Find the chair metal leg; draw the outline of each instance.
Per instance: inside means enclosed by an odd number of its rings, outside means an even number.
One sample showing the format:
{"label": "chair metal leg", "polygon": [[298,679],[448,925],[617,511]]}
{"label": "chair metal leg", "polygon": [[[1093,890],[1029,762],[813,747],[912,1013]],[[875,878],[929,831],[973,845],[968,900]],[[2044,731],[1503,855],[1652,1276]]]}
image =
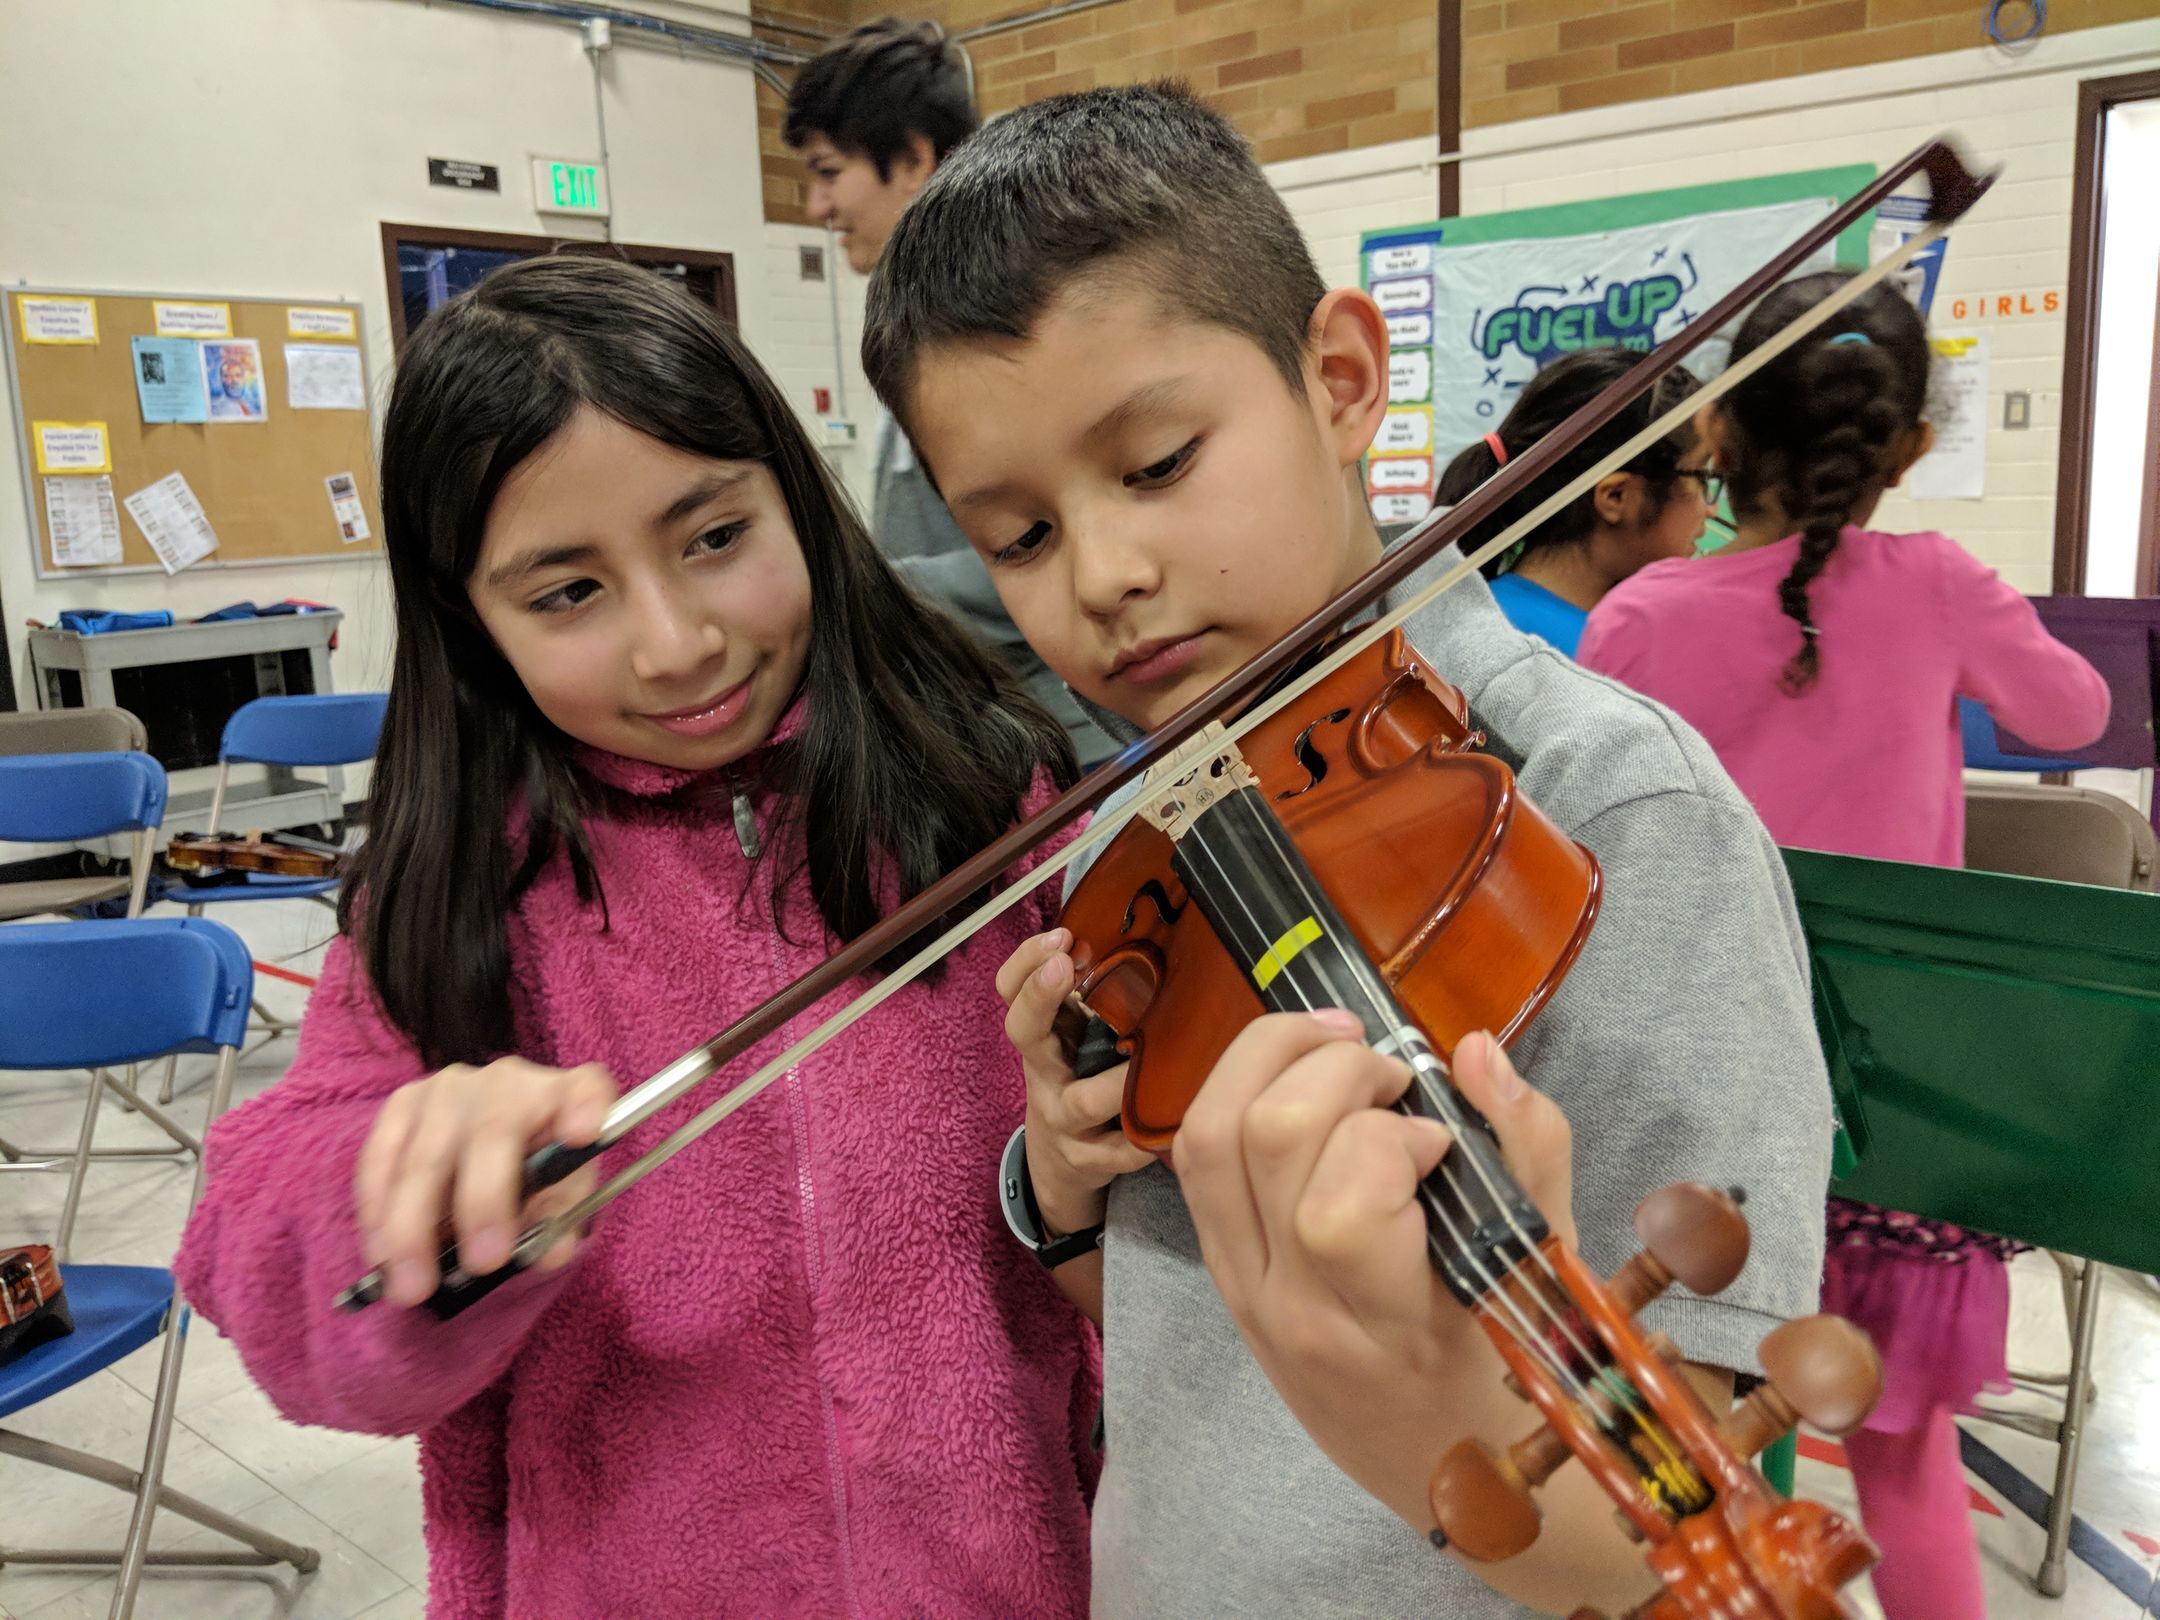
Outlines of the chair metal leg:
{"label": "chair metal leg", "polygon": [[124,1149],[108,1150],[107,1156],[156,1157],[175,1156],[180,1153],[199,1154],[201,1147],[200,1139],[179,1125],[159,1108],[147,1102],[130,1085],[107,1073],[103,1082],[137,1113],[156,1126],[176,1144],[175,1149]]}
{"label": "chair metal leg", "polygon": [[159,1499],[185,1345],[185,1307],[176,1284],[168,1312],[158,1381],[145,1456],[128,1533],[121,1556],[109,1620],[130,1620],[149,1548],[149,1539]]}
{"label": "chair metal leg", "polygon": [[2090,1367],[2097,1335],[2097,1314],[2106,1268],[2087,1258],[2082,1264],[2072,1336],[2071,1360],[2048,1524],[2046,1550],[2035,1581],[2045,1596],[2060,1597],[2066,1588],[2065,1556],[2073,1519],[2073,1499],[2088,1408]]}
{"label": "chair metal leg", "polygon": [[[257,1567],[285,1563],[305,1572],[318,1566],[318,1552],[253,1526],[168,1485],[159,1486],[159,1507],[247,1545],[253,1551],[176,1551],[151,1553],[145,1562],[154,1566]],[[87,1478],[135,1496],[141,1489],[142,1474],[107,1459],[13,1431],[0,1428],[0,1453]],[[15,1565],[117,1566],[122,1550],[73,1548],[35,1549],[0,1548],[0,1567]]]}
{"label": "chair metal leg", "polygon": [[[165,1060],[158,1093],[158,1101],[160,1105],[168,1106],[174,1101],[177,1063],[177,1054],[169,1054]],[[197,915],[200,908],[191,908],[190,915]]]}
{"label": "chair metal leg", "polygon": [[103,1099],[102,1071],[95,1071],[88,1087],[84,1113],[54,1245],[54,1259],[64,1263],[67,1259],[84,1181],[90,1161],[98,1113]]}
{"label": "chair metal leg", "polygon": [[[185,1340],[185,1303],[176,1283],[168,1318],[140,1488],[121,1559],[109,1620],[130,1620],[149,1549],[148,1544],[162,1485],[162,1472],[169,1443]],[[219,1054],[206,1120],[216,1121],[228,1106],[238,1052],[224,1047]],[[198,1153],[189,1207],[199,1202],[207,1170],[205,1158]]]}

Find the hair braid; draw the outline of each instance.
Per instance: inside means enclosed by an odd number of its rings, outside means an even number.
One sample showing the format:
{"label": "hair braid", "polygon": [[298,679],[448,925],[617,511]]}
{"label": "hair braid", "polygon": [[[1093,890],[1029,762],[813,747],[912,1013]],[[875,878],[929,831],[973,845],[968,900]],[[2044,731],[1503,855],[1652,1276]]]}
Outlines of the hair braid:
{"label": "hair braid", "polygon": [[[1780,607],[1799,629],[1801,643],[1780,676],[1787,694],[1803,693],[1819,674],[1821,656],[1809,588],[1830,564],[1845,526],[1889,472],[1899,435],[1919,423],[1926,404],[1929,357],[1924,325],[1911,305],[1893,291],[1878,290],[1856,301],[1833,326],[1840,329],[1811,339],[1733,392],[1726,414],[1737,432],[1736,465],[1730,471],[1736,507],[1749,512],[1773,497],[1800,539],[1797,558],[1778,588]],[[1737,360],[1849,278],[1834,271],[1802,278],[1772,293],[1750,316],[1732,347]]]}

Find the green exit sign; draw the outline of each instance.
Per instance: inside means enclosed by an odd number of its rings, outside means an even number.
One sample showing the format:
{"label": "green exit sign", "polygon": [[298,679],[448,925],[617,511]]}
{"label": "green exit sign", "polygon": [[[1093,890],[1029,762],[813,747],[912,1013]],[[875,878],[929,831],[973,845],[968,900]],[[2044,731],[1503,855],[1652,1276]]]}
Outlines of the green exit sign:
{"label": "green exit sign", "polygon": [[536,207],[539,212],[605,216],[609,214],[606,173],[598,164],[535,157],[533,167]]}

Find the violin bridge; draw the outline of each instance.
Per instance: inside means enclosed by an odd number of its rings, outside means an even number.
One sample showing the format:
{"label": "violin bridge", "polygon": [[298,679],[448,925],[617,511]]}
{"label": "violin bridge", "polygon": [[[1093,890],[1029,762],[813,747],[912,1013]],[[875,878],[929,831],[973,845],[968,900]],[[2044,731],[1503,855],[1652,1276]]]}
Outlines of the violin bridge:
{"label": "violin bridge", "polygon": [[1195,742],[1213,745],[1213,751],[1160,786],[1152,782],[1144,789],[1135,814],[1177,842],[1190,832],[1197,818],[1230,794],[1258,786],[1257,778],[1234,741],[1227,740],[1225,728],[1218,722],[1197,735]]}

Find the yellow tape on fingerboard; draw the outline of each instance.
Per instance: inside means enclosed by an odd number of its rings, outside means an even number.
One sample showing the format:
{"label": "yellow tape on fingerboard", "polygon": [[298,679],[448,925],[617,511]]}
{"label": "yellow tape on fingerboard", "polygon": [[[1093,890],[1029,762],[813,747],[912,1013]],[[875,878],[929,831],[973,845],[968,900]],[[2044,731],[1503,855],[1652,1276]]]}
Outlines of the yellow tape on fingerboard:
{"label": "yellow tape on fingerboard", "polygon": [[1265,991],[1303,949],[1320,939],[1323,933],[1316,920],[1308,916],[1279,937],[1250,972],[1258,989]]}

